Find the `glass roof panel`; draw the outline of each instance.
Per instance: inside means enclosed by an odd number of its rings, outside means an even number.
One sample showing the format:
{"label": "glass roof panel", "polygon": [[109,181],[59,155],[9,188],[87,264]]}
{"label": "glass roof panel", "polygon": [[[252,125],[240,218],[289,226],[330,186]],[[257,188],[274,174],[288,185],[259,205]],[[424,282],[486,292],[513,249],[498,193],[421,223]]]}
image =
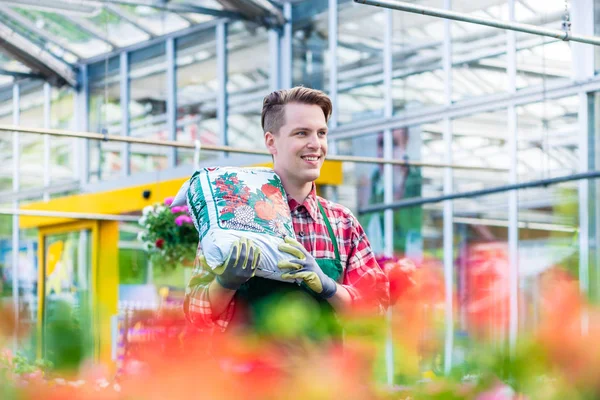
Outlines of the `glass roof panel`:
{"label": "glass roof panel", "polygon": [[189,27],[192,24],[183,17],[171,12],[141,5],[119,5],[118,7],[127,13],[132,15],[136,23],[142,26],[153,34],[157,36]]}
{"label": "glass roof panel", "polygon": [[101,13],[88,20],[96,27],[112,42],[118,45],[118,47],[122,47],[134,44],[148,39],[149,35],[139,28],[121,17],[118,12],[114,12],[109,9],[102,9]]}
{"label": "glass roof panel", "polygon": [[111,50],[111,46],[94,37],[92,34],[82,29],[72,20],[70,16],[50,12],[34,10],[30,8],[27,9],[19,7],[14,7],[13,9],[32,23],[40,30],[48,31],[54,38],[60,38],[60,45],[77,54],[84,57],[88,57],[102,53]]}

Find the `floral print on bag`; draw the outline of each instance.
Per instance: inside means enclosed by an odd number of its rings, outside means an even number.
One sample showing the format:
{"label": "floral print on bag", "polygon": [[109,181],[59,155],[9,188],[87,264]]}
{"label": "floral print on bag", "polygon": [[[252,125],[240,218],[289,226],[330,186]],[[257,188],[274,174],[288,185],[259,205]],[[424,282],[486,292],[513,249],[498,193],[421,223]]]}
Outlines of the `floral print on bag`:
{"label": "floral print on bag", "polygon": [[218,223],[221,228],[249,231],[259,233],[265,233],[281,237],[288,235],[293,235],[293,228],[291,224],[289,207],[284,197],[284,192],[280,179],[275,175],[264,184],[253,192],[238,176],[236,172],[226,172],[211,182],[214,189],[213,195],[218,211]]}

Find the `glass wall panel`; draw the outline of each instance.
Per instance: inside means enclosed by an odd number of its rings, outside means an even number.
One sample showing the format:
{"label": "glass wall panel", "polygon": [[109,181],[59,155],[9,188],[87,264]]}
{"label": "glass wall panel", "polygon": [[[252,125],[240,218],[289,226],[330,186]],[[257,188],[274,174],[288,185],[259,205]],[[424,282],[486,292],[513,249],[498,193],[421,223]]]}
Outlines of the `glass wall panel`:
{"label": "glass wall panel", "polygon": [[[559,82],[568,82],[572,75],[572,55],[570,43],[548,37],[518,33],[517,38],[517,88],[521,89],[532,86],[542,86]],[[562,29],[562,21],[565,13],[566,1],[560,0],[539,1],[537,0],[515,1],[515,18],[519,22],[535,25],[552,29]]]}
{"label": "glass wall panel", "polygon": [[578,181],[574,181],[546,187],[538,187],[519,191],[519,264],[520,310],[519,325],[522,330],[532,330],[536,328],[540,318],[540,305],[543,300],[540,295],[542,284],[550,278],[571,279],[579,279],[579,249],[578,232],[579,228],[578,207]]}
{"label": "glass wall panel", "polygon": [[151,282],[151,269],[148,258],[148,253],[142,242],[138,238],[138,233],[141,232],[141,226],[136,222],[119,222],[119,284],[122,289],[126,285],[144,285]]}
{"label": "glass wall panel", "polygon": [[[600,35],[600,0],[593,0],[594,29],[593,34],[596,36]],[[600,69],[600,49],[598,46],[594,46],[594,62],[595,66],[594,70],[597,71]]]}
{"label": "glass wall panel", "polygon": [[[38,304],[37,293],[37,265],[38,246],[37,229],[20,230],[17,262],[18,276],[17,280],[18,290],[18,303],[19,327],[30,333],[34,329],[37,318],[37,308]],[[14,309],[13,288],[13,277],[14,267],[12,236],[12,215],[1,215],[0,220],[0,308],[5,306],[10,309]],[[24,336],[19,343],[21,349],[29,351],[31,343],[27,343],[28,337]],[[12,204],[0,204],[0,207],[8,209],[12,208]]]}
{"label": "glass wall panel", "polygon": [[505,172],[494,170],[481,170],[453,169],[454,192],[465,192],[508,184],[508,171],[510,167],[510,156],[507,152],[507,143],[509,136],[507,121],[507,108],[496,111],[476,114],[461,118],[453,119],[452,124],[453,139],[452,144],[452,150],[453,164],[458,165],[476,167],[484,167],[492,169],[504,169]]}
{"label": "glass wall panel", "polygon": [[[590,298],[596,303],[600,303],[600,181],[592,178],[589,182],[589,211],[588,215],[589,231],[589,253],[590,259],[589,266]],[[589,95],[588,100],[592,106],[587,109],[591,111],[590,120],[590,129],[588,139],[589,170],[598,170],[600,167],[600,93],[597,92]]]}
{"label": "glass wall panel", "polygon": [[[451,25],[452,39],[452,100],[455,101],[502,92],[506,91],[508,85],[506,70],[506,31],[501,29],[486,27],[481,25],[454,21]],[[479,17],[491,18],[504,20],[508,20],[508,8],[505,0],[489,0],[484,2],[453,4],[453,10]]]}
{"label": "glass wall panel", "polygon": [[[112,57],[89,67],[89,113],[88,120],[90,132],[105,132],[115,135],[121,135],[121,123],[122,115],[120,103],[120,62],[119,57]],[[121,144],[115,142],[89,141],[89,164],[90,182],[115,179],[120,176],[122,167]]]}
{"label": "glass wall panel", "polygon": [[[0,134],[0,158],[3,168],[0,168],[0,192],[12,191],[13,173],[13,145],[12,134],[3,133],[5,134]],[[0,124],[7,125],[13,125],[13,117],[12,85],[2,89],[5,94],[0,101]]]}
{"label": "glass wall panel", "polygon": [[293,22],[292,31],[292,86],[301,85],[329,92],[329,74],[331,62],[331,55],[328,50],[329,42],[328,6],[327,2],[311,0],[293,3],[292,12]]}
{"label": "glass wall panel", "polygon": [[[43,162],[44,158],[43,140],[43,136],[38,134],[29,134],[19,133],[20,147],[20,164],[19,168],[20,184],[20,189],[40,188],[44,186],[44,178],[42,172],[44,168]],[[31,128],[44,128],[44,100],[43,87],[41,81],[34,86],[22,89],[20,95],[20,126]]]}
{"label": "glass wall panel", "polygon": [[579,102],[577,96],[571,96],[566,98],[547,100],[536,103],[528,104],[517,108],[518,122],[518,173],[520,181],[525,181],[567,175],[578,171],[579,130],[578,121],[578,112]]}
{"label": "glass wall panel", "polygon": [[228,25],[228,82],[227,86],[228,96],[228,126],[227,139],[229,145],[248,148],[264,148],[263,133],[261,126],[261,120],[262,100],[269,91],[269,56],[268,33],[264,27],[249,26],[239,22]]}
{"label": "glass wall panel", "polygon": [[[377,200],[371,192],[371,180],[371,175],[375,173],[379,169],[377,164],[373,164],[344,162],[342,166],[343,170],[343,184],[337,187],[337,201],[350,209],[358,217],[361,208],[371,204],[377,203]],[[336,140],[335,143],[338,155],[345,156],[375,156],[377,153],[377,139],[380,133],[367,133],[359,137]],[[380,254],[383,248],[374,249],[375,253]],[[365,223],[365,219],[359,218],[361,225]]]}
{"label": "glass wall panel", "polygon": [[[393,52],[393,79],[392,83],[393,109],[395,113],[410,109],[418,108],[424,105],[444,104],[444,77],[442,71],[442,42],[444,35],[443,19],[400,12],[393,12],[393,36],[392,40]],[[428,1],[428,7],[443,8],[443,0]]]}
{"label": "glass wall panel", "polygon": [[[73,180],[75,176],[74,166],[75,164],[75,153],[74,149],[77,145],[77,140],[72,138],[63,138],[55,136],[50,138],[50,180],[52,184]],[[70,89],[61,88],[61,89],[52,88],[51,95],[50,124],[50,129],[72,130],[76,130],[75,121],[75,93]]]}
{"label": "glass wall panel", "polygon": [[[441,279],[442,219],[441,209],[437,205],[425,206],[418,205],[394,210],[392,214],[393,259],[408,257],[423,271],[428,275],[428,285],[444,285]],[[429,318],[434,316],[439,309],[434,298],[420,299],[429,305],[407,314],[403,302],[393,310],[395,321],[417,318],[420,322],[410,332],[394,324],[396,384],[409,382],[422,372],[436,368],[440,347]],[[338,190],[339,201],[348,206],[354,211],[366,233],[373,250],[379,259],[381,268],[389,268],[385,261],[384,212],[368,213],[361,211],[369,205],[380,204],[384,201],[384,165],[357,163],[344,163],[344,183]],[[442,178],[435,168],[423,168],[400,166],[393,166],[393,201],[399,201],[412,198],[426,197],[425,191],[433,196],[442,190]],[[394,159],[416,161],[422,160],[427,151],[426,141],[433,142],[424,132],[439,128],[439,123],[428,125],[402,127],[391,129]],[[377,132],[350,139],[336,140],[338,154],[377,157],[383,157],[383,132]]]}
{"label": "glass wall panel", "polygon": [[[370,205],[384,203],[384,168],[382,164],[344,163],[344,183],[338,190],[339,200],[356,212],[371,242],[374,252],[380,255],[384,254],[384,228],[383,213],[362,214],[361,210]],[[394,212],[393,223],[393,253],[399,257],[409,254],[421,259],[423,252],[423,211],[421,206],[401,209]],[[441,175],[437,174],[435,168],[423,169],[419,167],[393,166],[393,201],[421,197],[429,193],[432,197],[441,189]],[[401,160],[420,161],[426,148],[423,132],[426,125],[392,129],[394,158]],[[337,140],[338,155],[355,155],[371,157],[383,157],[383,131],[351,139]]]}
{"label": "glass wall panel", "polygon": [[[176,64],[177,68],[176,76],[177,88],[177,140],[183,142],[190,143],[198,139],[204,144],[215,145],[222,143],[222,132],[219,132],[216,103],[218,86],[217,75],[215,29],[210,29],[177,40]],[[178,156],[177,164],[193,164],[193,151],[181,149],[177,151]],[[206,159],[218,156],[216,152],[201,152],[201,159]]]}
{"label": "glass wall panel", "polygon": [[92,283],[91,275],[92,267],[92,244],[93,236],[91,230],[87,229],[77,231],[45,235],[44,246],[44,282],[45,297],[43,315],[43,335],[44,341],[43,356],[54,364],[55,368],[71,368],[76,367],[86,358],[92,355],[93,347],[93,338],[89,328],[93,322],[91,313],[92,307],[91,295]]}
{"label": "glass wall panel", "polygon": [[337,47],[338,81],[338,121],[339,125],[376,118],[383,117],[384,101],[383,78],[383,39],[385,24],[385,10],[375,7],[368,7],[352,2],[338,4],[338,40]]}
{"label": "glass wall panel", "polygon": [[[11,304],[12,298],[12,258],[11,254],[12,250],[12,244],[11,240],[12,236],[12,215],[0,215],[0,305],[7,305]],[[3,208],[12,208],[12,203],[1,204]]]}
{"label": "glass wall panel", "polygon": [[508,210],[507,193],[501,193],[492,195],[454,200],[454,264],[455,318],[455,351],[467,351],[474,342],[479,340],[500,343],[508,339],[509,305]]}
{"label": "glass wall panel", "polygon": [[[129,135],[133,137],[155,140],[169,140],[169,133],[166,125],[167,119],[166,109],[167,93],[165,43],[160,43],[156,45],[130,54],[129,65],[130,102],[129,106],[130,122]],[[130,162],[131,174],[161,170],[167,168],[166,147],[149,145],[137,145],[131,144],[131,151]]]}

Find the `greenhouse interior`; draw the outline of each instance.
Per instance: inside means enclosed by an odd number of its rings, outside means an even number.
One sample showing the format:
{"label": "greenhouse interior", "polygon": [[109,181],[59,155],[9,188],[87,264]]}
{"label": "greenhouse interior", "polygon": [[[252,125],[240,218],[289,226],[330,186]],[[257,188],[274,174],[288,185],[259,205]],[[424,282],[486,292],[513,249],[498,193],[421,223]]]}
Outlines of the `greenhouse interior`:
{"label": "greenhouse interior", "polygon": [[[600,0],[27,0],[1,0],[0,11],[0,398],[177,398],[406,399],[594,399],[600,397],[600,171],[600,26]],[[249,166],[270,171],[278,161],[267,150],[261,115],[267,94],[296,86],[322,91],[333,104],[327,123],[327,155],[313,186],[318,196],[339,205],[364,235],[361,269],[372,259],[388,301],[372,315],[350,304],[343,312],[329,301],[344,332],[336,345],[304,337],[305,325],[318,312],[313,303],[268,304],[265,324],[274,335],[228,329],[214,317],[211,328],[203,331],[189,316],[189,307],[214,307],[211,288],[199,302],[190,301],[204,261],[189,198],[176,208],[172,199],[199,173],[225,167],[247,172]],[[338,291],[351,295],[345,278],[324,277]],[[336,254],[338,242],[323,211]],[[169,230],[169,239],[153,229]],[[209,272],[216,283],[223,276]]]}

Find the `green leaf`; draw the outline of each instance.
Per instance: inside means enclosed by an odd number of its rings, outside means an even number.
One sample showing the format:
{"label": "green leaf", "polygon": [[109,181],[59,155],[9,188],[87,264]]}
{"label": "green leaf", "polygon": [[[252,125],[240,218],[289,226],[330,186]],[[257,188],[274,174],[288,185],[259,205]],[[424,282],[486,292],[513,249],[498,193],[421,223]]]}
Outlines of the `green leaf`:
{"label": "green leaf", "polygon": [[219,219],[222,221],[227,221],[233,219],[235,217],[234,213],[228,212],[230,213],[226,213],[220,216]]}

